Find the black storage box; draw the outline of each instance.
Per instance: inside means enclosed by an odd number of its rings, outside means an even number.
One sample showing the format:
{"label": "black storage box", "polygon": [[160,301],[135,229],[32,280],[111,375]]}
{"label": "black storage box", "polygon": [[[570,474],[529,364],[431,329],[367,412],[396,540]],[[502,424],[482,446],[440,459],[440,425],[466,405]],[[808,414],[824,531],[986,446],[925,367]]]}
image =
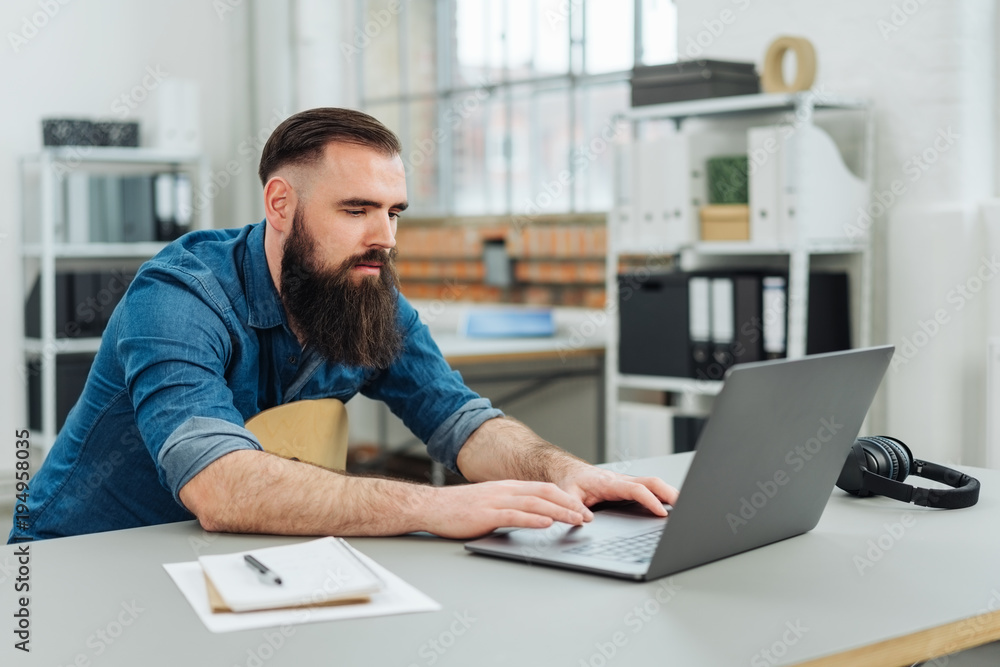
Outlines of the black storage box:
{"label": "black storage box", "polygon": [[78,119],[42,119],[43,146],[88,146],[95,145],[93,138],[93,129],[91,121]]}
{"label": "black storage box", "polygon": [[753,63],[749,63],[709,60],[696,60],[651,66],[640,66],[633,69],[631,84],[631,103],[633,107],[647,105],[726,96],[756,94],[760,92],[760,82]]}
{"label": "black storage box", "polygon": [[631,374],[689,377],[692,372],[689,352],[688,291],[688,274],[675,272],[628,274],[619,275],[619,372]]}
{"label": "black storage box", "polygon": [[138,122],[100,121],[96,122],[80,119],[42,119],[43,146],[102,146],[139,147],[139,126]]}
{"label": "black storage box", "polygon": [[92,123],[92,134],[94,145],[103,146],[128,147],[139,147],[139,124],[134,122],[100,121]]}

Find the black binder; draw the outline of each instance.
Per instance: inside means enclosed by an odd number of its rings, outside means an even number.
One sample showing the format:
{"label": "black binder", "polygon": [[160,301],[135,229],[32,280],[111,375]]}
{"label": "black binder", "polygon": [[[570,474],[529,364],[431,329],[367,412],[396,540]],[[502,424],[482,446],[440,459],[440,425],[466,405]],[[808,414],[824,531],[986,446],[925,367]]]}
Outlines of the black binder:
{"label": "black binder", "polygon": [[[729,366],[785,356],[788,348],[765,350],[765,331],[773,317],[780,317],[779,327],[787,332],[787,307],[776,313],[764,313],[764,281],[775,276],[773,272],[739,272],[683,272],[624,274],[619,277],[619,371],[626,374],[690,377],[701,380],[721,380]],[[845,272],[815,272],[810,275],[806,352],[812,354],[847,349],[851,346],[848,278]],[[731,294],[732,303],[718,304],[718,313],[732,320],[706,337],[703,322],[698,321],[711,306],[692,301],[711,297],[712,289],[694,288],[692,278],[713,281],[731,281],[732,290],[721,289],[718,294]]]}

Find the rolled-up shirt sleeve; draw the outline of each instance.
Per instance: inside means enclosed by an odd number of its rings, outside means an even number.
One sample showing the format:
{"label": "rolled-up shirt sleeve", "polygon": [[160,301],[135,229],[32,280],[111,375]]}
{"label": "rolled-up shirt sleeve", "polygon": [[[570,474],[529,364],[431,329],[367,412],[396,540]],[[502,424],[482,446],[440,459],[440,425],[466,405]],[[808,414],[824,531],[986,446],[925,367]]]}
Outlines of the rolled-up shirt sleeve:
{"label": "rolled-up shirt sleeve", "polygon": [[142,439],[156,464],[159,481],[180,504],[179,491],[196,474],[223,455],[241,449],[261,449],[260,443],[243,426],[243,417],[234,406],[232,393],[225,379],[227,362],[234,352],[229,320],[232,316],[223,299],[212,297],[217,288],[206,275],[153,265],[147,266],[137,275],[126,296],[128,304],[118,321],[118,350],[128,392]]}
{"label": "rolled-up shirt sleeve", "polygon": [[404,335],[404,345],[401,354],[389,368],[375,376],[362,390],[363,395],[385,402],[389,407],[417,437],[427,444],[430,457],[457,473],[457,457],[460,450],[472,433],[487,420],[503,416],[503,412],[493,407],[489,400],[480,396],[466,386],[460,374],[449,366],[430,334],[428,327],[420,321],[417,311],[404,298],[400,296],[399,319]]}

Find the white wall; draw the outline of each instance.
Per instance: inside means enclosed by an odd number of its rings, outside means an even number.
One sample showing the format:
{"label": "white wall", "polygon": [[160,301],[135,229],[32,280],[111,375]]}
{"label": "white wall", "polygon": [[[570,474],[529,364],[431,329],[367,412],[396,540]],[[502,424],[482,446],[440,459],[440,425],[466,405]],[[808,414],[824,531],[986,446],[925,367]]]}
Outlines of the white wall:
{"label": "white wall", "polygon": [[[897,179],[907,187],[874,226],[877,259],[876,341],[897,344],[897,356],[880,393],[882,412],[874,422],[908,443],[920,456],[934,460],[983,464],[985,430],[984,398],[988,298],[974,296],[960,309],[951,291],[974,276],[987,252],[978,203],[994,195],[996,140],[996,8],[993,0],[844,0],[835,4],[822,0],[678,0],[680,56],[761,61],[768,45],[777,35],[804,35],[815,45],[818,59],[817,85],[833,93],[871,98],[877,108],[876,191],[885,192]],[[918,333],[939,310],[944,312],[943,324],[925,341]],[[900,355],[904,345],[916,335],[924,344],[908,357]],[[926,151],[929,162],[924,170],[911,160]],[[951,128],[951,143],[944,151],[945,141],[934,142]],[[718,20],[726,9],[728,24]]]}
{"label": "white wall", "polygon": [[[25,389],[20,371],[23,309],[20,287],[22,281],[19,248],[21,232],[18,156],[40,150],[42,117],[118,118],[111,107],[116,99],[141,85],[148,66],[168,77],[189,78],[199,81],[203,147],[217,172],[231,160],[239,160],[242,170],[213,200],[215,222],[220,226],[240,226],[260,219],[255,174],[259,152],[248,158],[238,153],[237,146],[256,131],[251,125],[248,11],[244,3],[233,1],[235,7],[219,16],[212,3],[201,0],[146,0],[139,2],[96,0],[70,2],[19,0],[0,3],[0,90],[4,90],[3,122],[0,126],[0,283],[0,310],[4,315],[0,333],[0,423],[3,427],[0,443],[0,470],[13,468],[13,430],[26,427]],[[153,89],[149,98],[139,102],[132,114],[148,127],[155,109]],[[27,43],[12,45],[10,35],[23,33]],[[46,17],[42,4],[58,10]],[[31,21],[43,25],[36,30]]]}

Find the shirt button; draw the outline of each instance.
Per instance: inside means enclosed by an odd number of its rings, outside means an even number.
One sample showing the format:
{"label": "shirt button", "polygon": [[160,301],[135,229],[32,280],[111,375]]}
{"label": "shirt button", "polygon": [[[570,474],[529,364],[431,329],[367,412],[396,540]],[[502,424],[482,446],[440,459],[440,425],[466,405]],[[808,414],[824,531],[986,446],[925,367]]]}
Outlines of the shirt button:
{"label": "shirt button", "polygon": [[288,363],[292,364],[293,365],[297,363],[297,357],[294,355],[290,355],[288,358]]}

